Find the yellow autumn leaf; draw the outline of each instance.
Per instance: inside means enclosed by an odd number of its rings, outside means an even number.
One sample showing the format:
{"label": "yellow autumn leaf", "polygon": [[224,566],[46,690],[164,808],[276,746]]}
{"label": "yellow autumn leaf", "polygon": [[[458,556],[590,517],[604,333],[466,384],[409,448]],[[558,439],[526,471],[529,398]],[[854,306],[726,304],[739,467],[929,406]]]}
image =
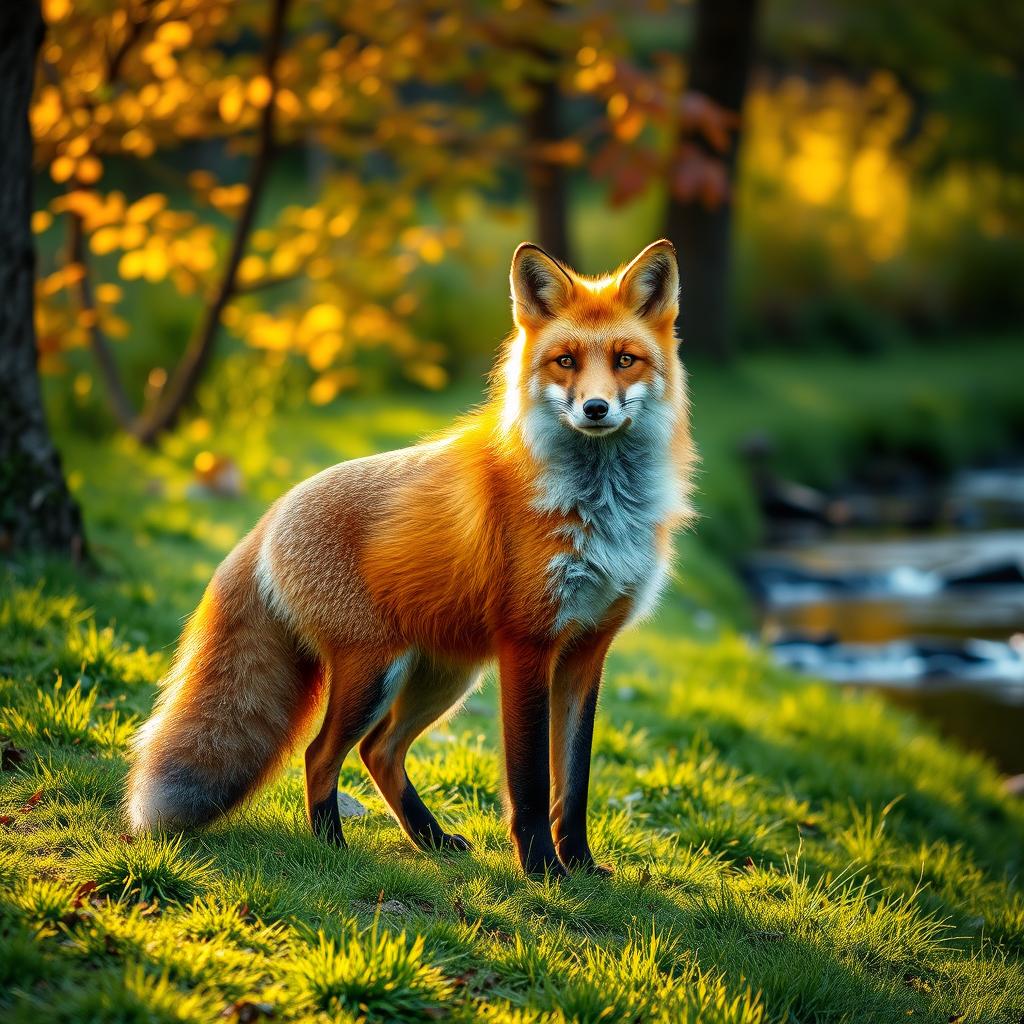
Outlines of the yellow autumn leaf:
{"label": "yellow autumn leaf", "polygon": [[43,0],[43,12],[45,21],[49,24],[62,20],[71,12],[72,7],[71,0]]}
{"label": "yellow autumn leaf", "polygon": [[300,329],[303,333],[314,334],[323,332],[340,330],[344,323],[345,318],[342,309],[332,304],[323,303],[314,306],[305,313],[300,324]]}
{"label": "yellow autumn leaf", "polygon": [[164,249],[156,247],[148,247],[144,252],[143,276],[151,283],[157,283],[165,277],[169,268],[169,262],[167,253]]}
{"label": "yellow autumn leaf", "polygon": [[125,216],[128,221],[139,223],[145,222],[167,206],[167,197],[160,193],[153,193],[143,197],[130,205],[127,210]]}
{"label": "yellow autumn leaf", "polygon": [[238,269],[238,276],[240,281],[244,284],[250,284],[261,279],[265,273],[265,262],[258,256],[254,255],[250,255],[243,258],[240,263]]}
{"label": "yellow autumn leaf", "polygon": [[414,381],[431,390],[439,390],[447,384],[448,377],[443,368],[434,364],[415,362],[407,367],[406,372],[407,376]]}
{"label": "yellow autumn leaf", "polygon": [[75,161],[68,157],[63,155],[56,158],[52,163],[50,169],[51,176],[56,183],[63,183],[69,180],[72,176],[75,170]]}
{"label": "yellow autumn leaf", "polygon": [[228,124],[234,123],[240,116],[244,103],[244,98],[240,89],[230,89],[221,96],[218,107],[221,118]]}
{"label": "yellow autumn leaf", "polygon": [[441,241],[437,238],[433,236],[429,236],[420,243],[419,250],[420,259],[429,264],[437,264],[443,259],[445,250]]}
{"label": "yellow autumn leaf", "polygon": [[115,226],[106,226],[93,233],[89,241],[90,249],[97,255],[106,255],[121,245],[121,231]]}
{"label": "yellow autumn leaf", "polygon": [[263,108],[268,104],[273,94],[273,88],[270,79],[265,75],[258,75],[251,79],[246,90],[246,98],[251,105],[258,108]]}
{"label": "yellow autumn leaf", "polygon": [[330,402],[337,396],[339,389],[337,381],[329,377],[320,377],[311,386],[309,390],[309,399],[315,405],[324,405]]}
{"label": "yellow autumn leaf", "polygon": [[118,263],[118,272],[121,277],[126,280],[132,280],[137,279],[143,275],[145,264],[145,258],[143,252],[139,250],[134,250],[123,254]]}
{"label": "yellow autumn leaf", "polygon": [[191,43],[193,36],[192,28],[186,21],[170,21],[158,26],[154,37],[165,46],[174,49],[180,49],[187,46]]}
{"label": "yellow autumn leaf", "polygon": [[320,334],[307,350],[307,361],[314,370],[322,371],[328,368],[335,360],[342,350],[344,342],[342,335],[335,333]]}

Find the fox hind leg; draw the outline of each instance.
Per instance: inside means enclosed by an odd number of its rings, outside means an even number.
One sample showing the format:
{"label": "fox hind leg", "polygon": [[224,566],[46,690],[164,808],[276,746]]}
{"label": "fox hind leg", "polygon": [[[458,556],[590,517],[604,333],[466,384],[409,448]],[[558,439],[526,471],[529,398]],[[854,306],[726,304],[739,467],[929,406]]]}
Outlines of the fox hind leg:
{"label": "fox hind leg", "polygon": [[458,703],[475,685],[479,672],[476,666],[439,661],[420,654],[406,676],[404,684],[388,713],[360,744],[360,754],[378,788],[407,835],[422,849],[444,849],[462,851],[470,850],[470,844],[462,835],[446,833],[422,800],[408,776],[405,765],[407,752],[416,737]]}
{"label": "fox hind leg", "polygon": [[314,834],[341,847],[345,844],[338,807],[338,780],[341,767],[351,748],[385,716],[404,680],[411,660],[407,653],[398,657],[365,651],[346,651],[334,656],[327,665],[326,678],[327,697],[322,727],[307,749],[305,759],[306,797],[308,815]]}

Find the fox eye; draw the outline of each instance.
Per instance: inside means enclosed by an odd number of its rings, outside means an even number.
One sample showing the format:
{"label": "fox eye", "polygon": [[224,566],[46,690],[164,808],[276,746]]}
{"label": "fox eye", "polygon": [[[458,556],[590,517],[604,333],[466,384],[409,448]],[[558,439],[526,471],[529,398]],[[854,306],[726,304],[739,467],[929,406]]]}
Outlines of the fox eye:
{"label": "fox eye", "polygon": [[561,367],[567,369],[571,369],[575,367],[575,361],[571,355],[564,354],[556,358],[556,363]]}
{"label": "fox eye", "polygon": [[636,357],[627,353],[621,353],[616,360],[616,366],[619,368],[627,368],[632,365],[636,361]]}

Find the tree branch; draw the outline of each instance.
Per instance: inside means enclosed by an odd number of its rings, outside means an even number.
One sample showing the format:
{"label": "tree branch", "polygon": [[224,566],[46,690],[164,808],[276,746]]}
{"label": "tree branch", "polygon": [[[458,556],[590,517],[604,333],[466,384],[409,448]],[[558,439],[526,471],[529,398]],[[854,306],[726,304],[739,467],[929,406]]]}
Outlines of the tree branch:
{"label": "tree branch", "polygon": [[293,282],[302,278],[304,274],[304,268],[292,273],[277,275],[269,275],[251,282],[236,282],[234,295],[251,294],[280,285]]}
{"label": "tree branch", "polygon": [[282,48],[285,18],[289,0],[273,0],[262,69],[271,84],[270,97],[262,112],[257,139],[257,148],[250,170],[247,199],[237,221],[221,280],[199,324],[171,378],[152,409],[143,414],[133,433],[145,444],[151,445],[161,433],[173,426],[185,405],[191,401],[204,370],[212,355],[219,331],[222,314],[236,292],[238,267],[244,255],[267,179],[275,148],[274,125],[278,62]]}
{"label": "tree branch", "polygon": [[141,18],[136,18],[129,13],[129,24],[127,34],[119,47],[109,57],[107,79],[111,85],[119,76],[121,65],[132,47],[138,39],[149,20],[148,16],[155,0],[143,0],[141,7]]}
{"label": "tree branch", "polygon": [[107,390],[114,415],[123,429],[130,431],[134,429],[136,414],[132,403],[123,385],[113,352],[99,323],[97,310],[90,279],[84,240],[83,219],[76,213],[70,212],[69,256],[72,262],[79,265],[81,272],[78,282],[78,298],[81,308],[90,314],[91,322],[88,329],[90,346]]}
{"label": "tree branch", "polygon": [[[78,301],[82,310],[90,314],[91,320],[88,330],[90,346],[107,390],[114,415],[122,428],[130,432],[134,431],[136,422],[135,408],[123,384],[114,354],[100,325],[90,277],[90,269],[85,242],[83,218],[77,213],[69,210],[69,258],[82,269],[78,284]],[[132,19],[125,37],[114,53],[109,56],[106,77],[108,85],[113,85],[119,77],[122,63],[147,24],[149,11],[155,0],[143,0],[140,10],[141,17]],[[43,61],[44,74],[64,93],[63,82],[50,64]],[[91,113],[93,109],[92,100],[87,98],[84,103]],[[67,192],[74,190],[70,183]]]}

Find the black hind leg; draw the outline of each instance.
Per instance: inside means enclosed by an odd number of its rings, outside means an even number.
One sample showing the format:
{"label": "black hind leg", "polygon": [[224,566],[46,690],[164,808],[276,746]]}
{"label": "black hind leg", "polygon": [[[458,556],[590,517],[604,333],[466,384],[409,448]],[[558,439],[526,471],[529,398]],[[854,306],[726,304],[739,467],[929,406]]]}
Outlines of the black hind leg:
{"label": "black hind leg", "polygon": [[347,845],[344,836],[338,806],[338,791],[336,783],[331,794],[310,809],[310,818],[313,831],[319,838],[338,846],[343,847]]}
{"label": "black hind leg", "polygon": [[406,754],[415,738],[457,704],[474,685],[478,674],[475,666],[455,665],[420,656],[409,673],[402,689],[388,714],[360,744],[360,753],[374,781],[401,826],[418,847],[428,850],[468,851],[471,845],[464,836],[446,832],[424,803],[410,780],[405,768]]}
{"label": "black hind leg", "polygon": [[386,713],[403,681],[408,662],[405,655],[383,664],[368,658],[365,652],[347,652],[334,658],[329,666],[326,678],[328,693],[323,723],[318,734],[307,749],[305,757],[307,811],[314,834],[327,841],[343,847],[345,843],[338,807],[338,777],[345,757],[351,749]]}

